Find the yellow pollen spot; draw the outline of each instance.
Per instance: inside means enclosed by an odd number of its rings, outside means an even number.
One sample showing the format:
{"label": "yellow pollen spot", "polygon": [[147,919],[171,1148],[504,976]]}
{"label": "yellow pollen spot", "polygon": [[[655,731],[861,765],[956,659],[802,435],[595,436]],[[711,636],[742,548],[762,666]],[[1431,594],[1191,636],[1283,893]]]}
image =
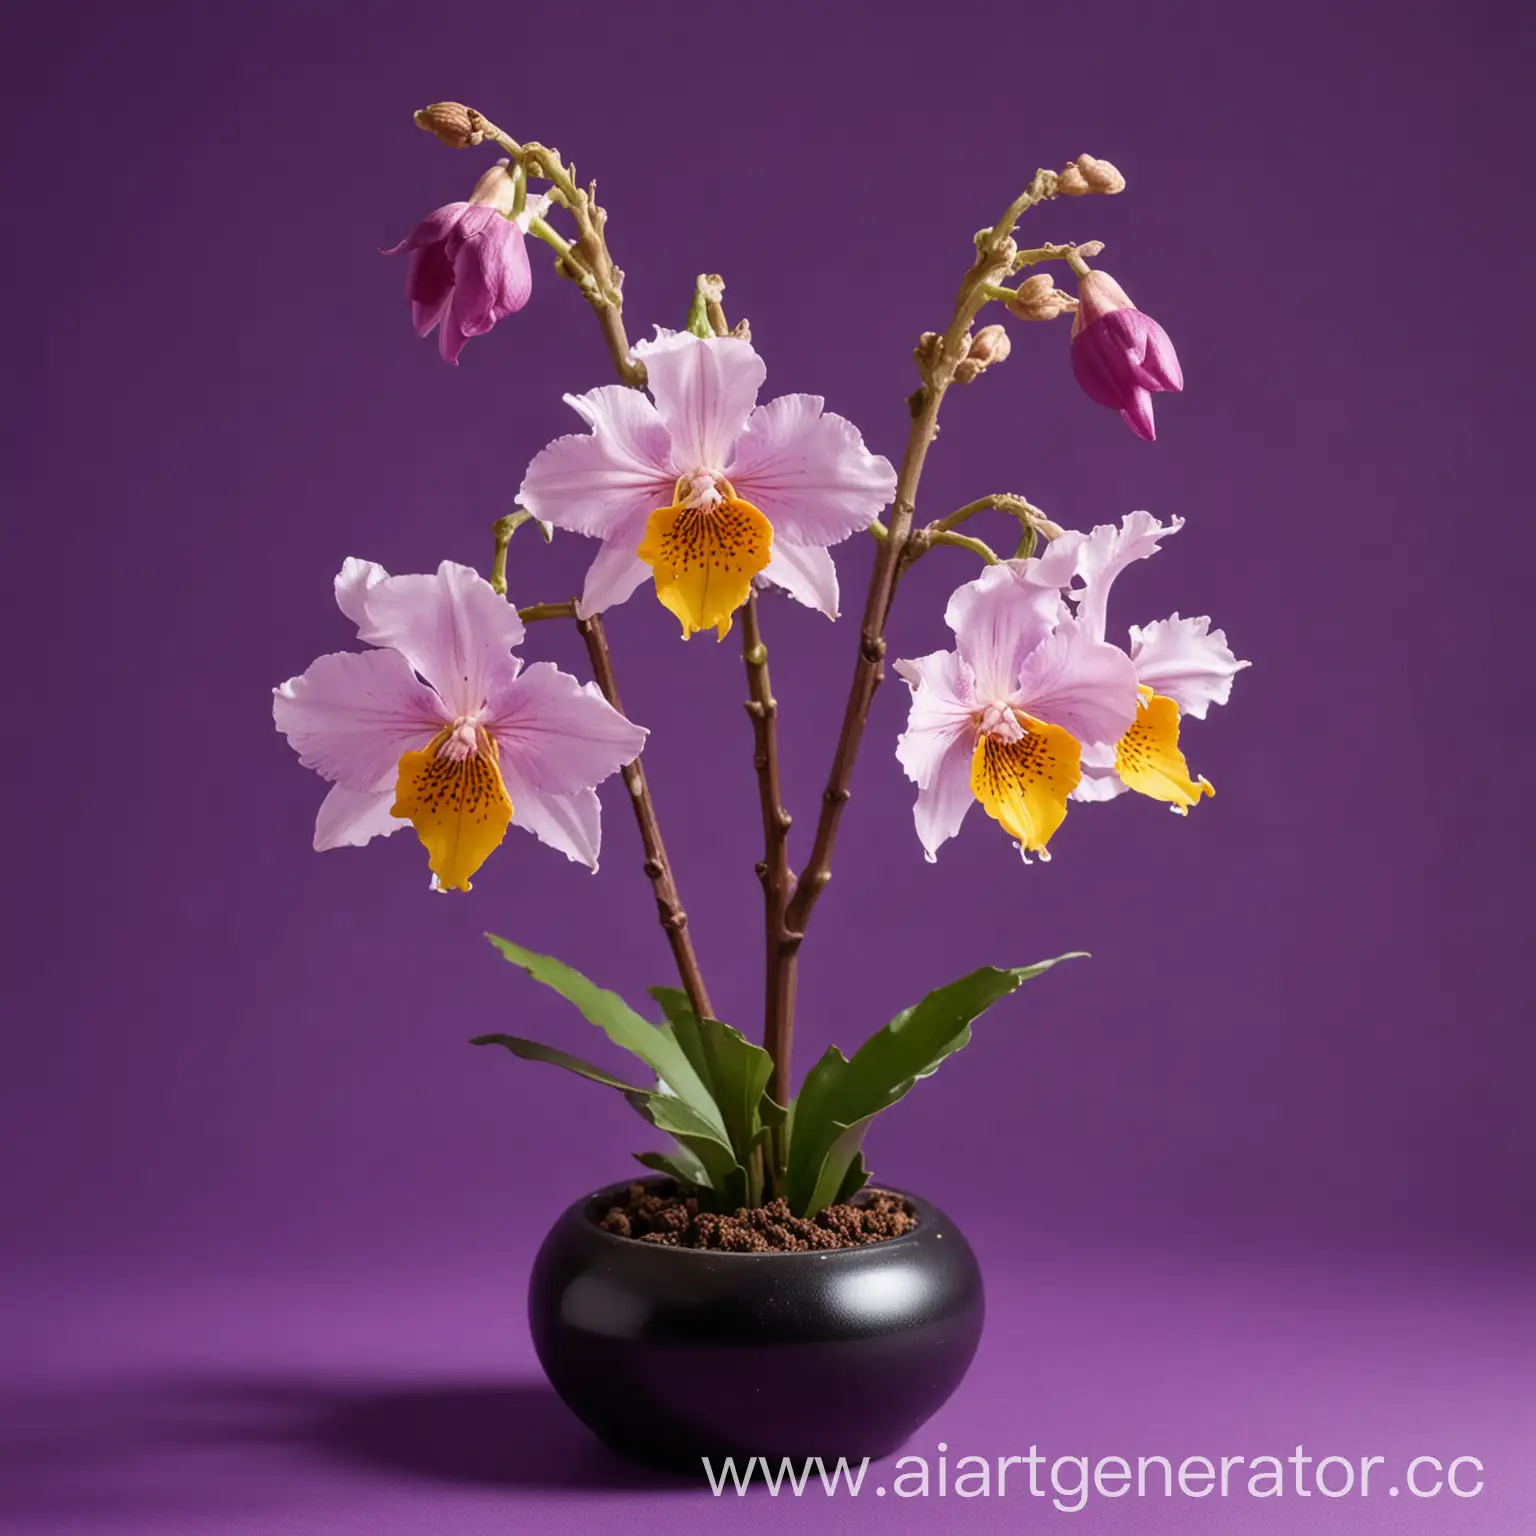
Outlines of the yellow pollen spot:
{"label": "yellow pollen spot", "polygon": [[753,578],[769,564],[773,533],[767,518],[750,503],[727,496],[712,507],[675,505],[653,511],[637,553],[640,559],[653,567],[658,600],[680,619],[685,640],[695,632],[714,627],[720,640],[730,631],[733,612],[747,600]]}
{"label": "yellow pollen spot", "polygon": [[984,734],[975,747],[971,771],[971,788],[979,803],[1026,852],[1043,850],[1067,813],[1067,797],[1081,780],[1079,741],[1063,729],[1020,714],[1017,718],[1026,733],[1020,740],[1009,742]]}
{"label": "yellow pollen spot", "polygon": [[1180,712],[1176,702],[1143,686],[1136,720],[1116,746],[1116,769],[1123,782],[1132,790],[1168,804],[1182,816],[1205,795],[1214,795],[1214,787],[1204,778],[1193,780],[1179,744]]}
{"label": "yellow pollen spot", "polygon": [[429,856],[430,867],[442,889],[470,891],[470,878],[502,841],[514,810],[499,770],[499,748],[489,733],[477,732],[476,750],[459,758],[442,751],[455,733],[450,726],[437,734],[424,750],[405,753],[400,760],[393,816],[411,820]]}

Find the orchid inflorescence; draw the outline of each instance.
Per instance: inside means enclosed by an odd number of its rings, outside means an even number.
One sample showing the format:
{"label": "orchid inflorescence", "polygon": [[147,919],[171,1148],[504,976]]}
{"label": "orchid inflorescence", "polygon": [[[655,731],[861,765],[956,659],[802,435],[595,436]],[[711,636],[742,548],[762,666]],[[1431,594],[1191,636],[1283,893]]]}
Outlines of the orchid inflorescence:
{"label": "orchid inflorescence", "polygon": [[[810,916],[827,882],[852,772],[886,656],[886,624],[899,574],[935,547],[954,546],[980,558],[984,569],[948,599],[953,648],[894,663],[911,696],[895,757],[917,788],[914,826],[929,861],[978,802],[1029,861],[1044,858],[1071,805],[1136,792],[1186,814],[1214,791],[1185,761],[1180,725],[1227,701],[1241,662],[1204,616],[1111,628],[1107,601],[1120,575],[1184,526],[1137,511],[1084,533],[1063,529],[1021,495],[993,493],[921,526],[914,521],[919,481],[946,393],[1005,362],[1011,346],[1006,323],[976,324],[991,304],[1021,323],[1071,316],[1071,369],[1088,397],[1117,411],[1140,439],[1155,438],[1152,394],[1183,389],[1171,340],[1093,260],[1100,242],[1019,248],[1014,231],[1026,210],[1051,198],[1118,194],[1126,180],[1111,164],[1083,154],[1059,172],[1041,170],[995,223],[980,230],[947,327],[919,338],[907,437],[899,467],[869,449],[855,426],[809,393],[759,400],[767,373],[745,323],[729,326],[720,276],[698,277],[684,327],[631,345],[623,321],[623,274],[608,249],[605,212],[556,150],[513,140],[478,111],[438,102],[415,119],[452,149],[491,145],[503,152],[465,200],[434,210],[390,254],[408,254],[407,292],[418,336],[436,331],[447,362],[530,300],[529,236],[546,242],[597,316],[619,381],[565,397],[586,429],[550,442],[526,468],[515,512],[497,520],[490,578],[448,561],[433,575],[391,576],[375,563],[349,558],[335,580],[336,601],[368,649],[327,655],[275,690],[274,719],[302,760],[330,783],[313,836],[317,849],[361,844],[412,824],[427,853],[433,888],[461,892],[513,825],[596,870],[600,845],[599,782],[622,772],[643,838],[645,865],[683,987],[652,989],[665,1018],[655,1024],[559,962],[497,938],[506,957],[566,997],[648,1070],[638,1085],[537,1041],[501,1034],[477,1037],[618,1089],[673,1145],[639,1158],[718,1207],[783,1196],[800,1215],[853,1194],[869,1177],[860,1152],[867,1122],[967,1040],[972,1019],[1050,964],[976,971],[907,1009],[849,1059],[832,1047],[791,1098],[790,1070],[798,959]],[[649,584],[688,637],[741,625],[763,828],[767,948],[763,1047],[715,1019],[640,758],[647,732],[625,718],[601,615]],[[832,547],[863,532],[879,545],[857,643],[853,682],[808,858],[794,874],[779,783],[777,717],[758,596],[772,588],[834,620],[841,601]],[[506,595],[509,540],[528,520],[598,541],[579,598],[515,608]],[[515,655],[535,621],[574,621],[594,666],[592,683]],[[1018,523],[1018,546],[1006,557],[962,526],[991,511]],[[1075,296],[1046,272],[1020,273],[1058,261],[1076,278]]]}

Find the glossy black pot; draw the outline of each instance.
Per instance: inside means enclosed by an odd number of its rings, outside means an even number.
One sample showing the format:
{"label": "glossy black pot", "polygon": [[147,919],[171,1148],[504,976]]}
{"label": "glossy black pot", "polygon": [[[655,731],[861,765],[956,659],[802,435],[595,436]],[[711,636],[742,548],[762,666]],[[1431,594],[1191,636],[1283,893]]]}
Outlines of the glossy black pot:
{"label": "glossy black pot", "polygon": [[609,1446],[644,1461],[699,1471],[701,1456],[880,1457],[893,1452],[950,1397],[970,1365],[982,1331],[984,1303],[980,1269],[963,1235],[937,1207],[903,1193],[918,1217],[917,1227],[900,1237],[857,1248],[793,1253],[737,1254],[653,1245],[603,1232],[596,1222],[627,1185],[621,1183],[577,1201],[559,1218],[541,1247],[530,1279],[529,1316],[536,1352],[551,1383],[564,1402]]}

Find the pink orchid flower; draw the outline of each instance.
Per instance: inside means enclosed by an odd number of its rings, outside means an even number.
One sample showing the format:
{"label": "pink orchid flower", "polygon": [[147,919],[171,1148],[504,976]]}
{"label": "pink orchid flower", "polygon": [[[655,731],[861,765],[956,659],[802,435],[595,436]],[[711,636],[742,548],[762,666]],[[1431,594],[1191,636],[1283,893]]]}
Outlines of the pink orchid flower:
{"label": "pink orchid flower", "polygon": [[943,843],[957,834],[971,804],[977,800],[1015,841],[1026,862],[1031,851],[1048,860],[1047,842],[1066,816],[1068,797],[1080,782],[1080,754],[1085,744],[1116,742],[1136,720],[1137,678],[1129,657],[1070,616],[1058,589],[1031,580],[1032,560],[1000,563],[952,594],[945,617],[956,636],[956,649],[895,663],[912,690],[909,720],[896,748],[897,759],[918,788],[914,814],[917,832],[930,863]]}
{"label": "pink orchid flower", "polygon": [[1183,390],[1182,370],[1170,339],[1158,322],[1135,308],[1122,287],[1104,272],[1093,269],[1079,280],[1079,305],[1071,332],[1071,357],[1074,374],[1081,388],[1096,403],[1117,410],[1138,437],[1153,442],[1156,435],[1151,393],[1176,392]]}
{"label": "pink orchid flower", "polygon": [[522,506],[547,523],[602,540],[578,607],[583,618],[626,600],[650,576],[659,600],[681,620],[684,636],[712,627],[722,639],[758,575],[834,619],[838,609],[838,580],[828,547],[871,525],[895,493],[896,475],[887,459],[870,453],[853,424],[824,410],[822,397],[797,393],[756,405],[767,369],[748,341],[659,331],[657,338],[632,349],[646,367],[652,400],[632,389],[608,385],[565,399],[591,427],[590,433],[560,437],[535,456],[518,494]]}
{"label": "pink orchid flower", "polygon": [[316,822],[314,847],[360,846],[412,823],[427,851],[435,888],[470,890],[470,879],[515,821],[548,845],[596,871],[600,840],[600,808],[594,786],[639,755],[647,733],[614,710],[596,689],[543,662],[525,668],[511,650],[525,635],[518,612],[471,568],[445,561],[435,575],[390,576],[377,564],[348,558],[335,581],[336,602],[372,650],[325,655],[274,691],[274,719],[303,762],[332,784]]}
{"label": "pink orchid flower", "polygon": [[437,326],[442,359],[455,365],[467,339],[489,332],[497,322],[522,308],[530,297],[532,277],[524,236],[533,219],[541,215],[549,201],[547,195],[529,199],[521,213],[511,216],[517,187],[503,161],[483,175],[467,202],[450,203],[428,215],[404,241],[384,254],[409,253],[406,288],[417,336],[426,337]]}
{"label": "pink orchid flower", "polygon": [[[1209,617],[1185,618],[1174,612],[1169,618],[1129,629],[1129,654],[1137,673],[1139,703],[1134,724],[1118,742],[1085,747],[1082,760],[1083,778],[1073,797],[1085,801],[1108,801],[1129,789],[1168,804],[1181,815],[1215,790],[1207,778],[1192,778],[1179,741],[1181,715],[1203,720],[1210,705],[1228,703],[1235,674],[1251,664],[1235,657],[1222,630],[1211,630]],[[1032,563],[1033,579],[1065,591],[1075,605],[1078,622],[1097,640],[1106,640],[1108,597],[1116,579],[1127,566],[1157,553],[1162,540],[1182,529],[1183,519],[1175,517],[1166,525],[1145,511],[1128,513],[1119,526],[1101,524],[1086,534],[1072,530],[1053,541],[1041,559]]]}

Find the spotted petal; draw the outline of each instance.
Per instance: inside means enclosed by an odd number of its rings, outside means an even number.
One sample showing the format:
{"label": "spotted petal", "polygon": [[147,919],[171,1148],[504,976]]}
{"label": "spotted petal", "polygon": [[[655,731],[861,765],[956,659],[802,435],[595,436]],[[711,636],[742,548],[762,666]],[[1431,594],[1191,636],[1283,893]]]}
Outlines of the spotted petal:
{"label": "spotted petal", "polygon": [[735,455],[726,472],[738,495],[760,508],[774,526],[776,542],[826,547],[870,526],[895,495],[896,475],[889,461],[868,451],[857,429],[843,417],[825,412],[823,398],[805,393],[782,396],[754,410],[735,446]]}
{"label": "spotted petal", "polygon": [[1203,720],[1209,705],[1227,703],[1235,674],[1251,664],[1237,659],[1228,644],[1223,630],[1210,631],[1208,617],[1182,618],[1177,614],[1143,627],[1130,627],[1130,651],[1140,682],[1174,701],[1182,713]]}
{"label": "spotted petal", "polygon": [[650,392],[672,441],[672,460],[679,474],[695,471],[723,472],[731,457],[733,445],[750,417],[767,368],[748,341],[728,337],[699,338],[687,333],[660,333],[655,340],[635,345],[634,354],[646,367]]}
{"label": "spotted petal", "polygon": [[606,539],[615,536],[635,519],[672,502],[676,473],[672,467],[671,440],[656,407],[637,390],[610,384],[565,400],[590,424],[590,433],[559,437],[537,455],[528,468],[518,494],[519,503],[541,519],[572,532]]}

